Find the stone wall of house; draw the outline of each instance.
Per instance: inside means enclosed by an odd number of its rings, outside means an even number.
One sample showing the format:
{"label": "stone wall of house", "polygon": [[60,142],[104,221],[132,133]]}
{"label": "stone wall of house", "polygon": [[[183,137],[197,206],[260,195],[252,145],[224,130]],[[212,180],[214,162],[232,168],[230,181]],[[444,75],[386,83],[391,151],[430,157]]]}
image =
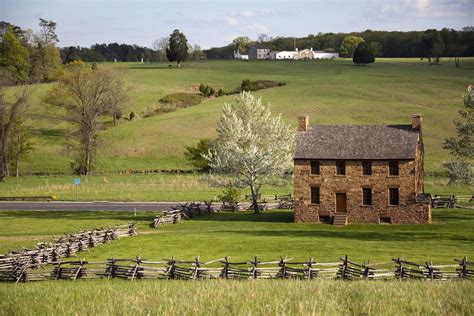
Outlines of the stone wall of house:
{"label": "stone wall of house", "polygon": [[[417,182],[416,171],[419,167],[419,159],[414,160],[399,160],[399,176],[389,176],[389,161],[372,161],[372,175],[362,175],[362,161],[346,160],[346,175],[336,175],[336,160],[320,160],[320,175],[311,175],[310,160],[295,160],[294,173],[295,222],[320,222],[320,216],[334,217],[336,210],[336,193],[346,193],[347,199],[347,214],[349,223],[379,223],[381,218],[390,218],[390,222],[394,224],[415,223],[431,223],[431,208],[429,203],[419,203],[415,202],[416,193],[419,188],[419,178]],[[395,206],[389,205],[389,188],[399,188],[399,205]],[[372,188],[372,206],[363,205],[363,194],[361,190],[366,187]],[[312,186],[320,188],[320,204],[311,204],[311,190]]]}

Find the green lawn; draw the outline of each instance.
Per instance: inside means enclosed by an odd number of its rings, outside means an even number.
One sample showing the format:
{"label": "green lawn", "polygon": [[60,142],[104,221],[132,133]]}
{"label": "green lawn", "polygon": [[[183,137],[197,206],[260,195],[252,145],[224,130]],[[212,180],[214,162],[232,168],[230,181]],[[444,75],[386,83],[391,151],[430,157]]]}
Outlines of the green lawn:
{"label": "green lawn", "polygon": [[[304,260],[312,257],[319,262],[333,262],[346,253],[354,261],[384,262],[399,256],[418,262],[431,260],[435,263],[452,263],[452,259],[464,256],[474,257],[474,211],[463,209],[438,209],[433,211],[433,225],[350,225],[342,228],[321,224],[294,224],[292,211],[270,211],[257,215],[248,212],[213,214],[157,229],[150,228],[150,224],[154,216],[154,212],[138,212],[137,217],[130,212],[0,211],[0,252],[32,246],[38,240],[47,240],[64,232],[74,232],[80,229],[137,221],[140,236],[126,238],[79,253],[80,257],[94,261],[103,261],[111,256],[129,258],[139,255],[148,259],[161,259],[173,256],[178,259],[192,259],[199,254],[204,261],[229,255],[233,260],[251,259],[258,254],[261,260],[273,260],[283,256]],[[286,280],[236,281],[139,281],[107,280],[85,281],[54,281],[20,284],[0,284],[0,315],[61,314],[80,314],[125,315],[129,314],[212,315],[222,314],[241,315],[257,314],[272,315],[342,314],[387,315],[413,314],[418,315],[444,315],[449,314],[472,315],[474,311],[474,281],[439,282],[405,281],[327,281],[318,279],[310,282]]]}
{"label": "green lawn", "polygon": [[159,229],[150,228],[155,212],[139,212],[135,217],[132,212],[95,212],[27,211],[0,211],[0,253],[16,248],[33,246],[36,240],[49,240],[50,236],[100,226],[136,221],[141,234],[137,237],[127,238],[94,248],[79,255],[90,260],[103,260],[113,257],[132,258],[138,255],[150,259],[160,259],[174,256],[180,259],[192,259],[199,254],[204,261],[223,257],[227,255],[236,260],[245,259],[251,260],[257,254],[264,260],[274,260],[284,256],[302,260],[311,257],[324,262],[335,262],[344,254],[357,261],[387,262],[395,256],[422,262],[429,260],[441,263],[450,263],[455,258],[474,255],[474,211],[466,209],[435,209],[433,213],[433,225],[370,225],[354,224],[342,228],[321,224],[294,224],[292,211],[269,211],[259,215],[249,212],[212,214],[174,225],[169,225]]}

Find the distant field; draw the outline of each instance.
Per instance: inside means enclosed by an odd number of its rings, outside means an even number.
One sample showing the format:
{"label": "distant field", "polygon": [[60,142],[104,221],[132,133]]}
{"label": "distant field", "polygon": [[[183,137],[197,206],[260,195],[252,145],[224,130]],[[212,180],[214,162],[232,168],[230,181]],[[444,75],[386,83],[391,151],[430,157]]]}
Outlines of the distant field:
{"label": "distant field", "polygon": [[[132,111],[138,113],[160,105],[158,100],[167,94],[175,92],[193,92],[200,83],[209,84],[217,88],[232,89],[238,87],[243,79],[268,79],[284,82],[288,85],[257,92],[265,101],[271,102],[275,113],[281,112],[286,120],[296,126],[296,117],[304,113],[309,115],[311,124],[378,124],[409,123],[412,113],[424,114],[424,137],[426,145],[426,168],[428,172],[439,173],[441,164],[448,159],[448,153],[442,149],[442,143],[446,137],[454,133],[453,120],[457,118],[457,112],[462,106],[462,95],[474,76],[474,58],[464,59],[462,68],[455,68],[452,61],[443,58],[441,66],[428,66],[426,61],[415,59],[379,59],[370,66],[353,66],[350,60],[297,62],[285,61],[277,62],[209,61],[184,63],[182,69],[168,68],[168,63],[149,64],[129,63],[106,64],[122,68],[128,83],[131,99],[126,115]],[[197,106],[176,112],[121,124],[103,132],[103,146],[98,155],[97,170],[101,172],[134,170],[167,169],[191,169],[182,154],[186,145],[194,145],[201,137],[215,137],[215,130],[223,103],[232,101],[235,95],[205,101]],[[57,118],[58,111],[40,102],[41,98],[53,84],[37,86],[33,92],[29,124],[35,137],[35,153],[23,166],[24,173],[68,173],[70,157],[65,147],[66,124]]]}

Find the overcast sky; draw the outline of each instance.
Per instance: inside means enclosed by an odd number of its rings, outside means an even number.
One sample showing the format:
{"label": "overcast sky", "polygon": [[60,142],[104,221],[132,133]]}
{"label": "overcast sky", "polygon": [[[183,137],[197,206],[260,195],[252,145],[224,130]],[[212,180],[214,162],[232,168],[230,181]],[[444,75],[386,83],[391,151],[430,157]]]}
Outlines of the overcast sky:
{"label": "overcast sky", "polygon": [[169,34],[173,29],[177,28],[184,32],[190,43],[200,45],[204,48],[225,45],[237,36],[248,36],[255,40],[258,34],[263,33],[272,36],[303,36],[320,32],[339,32],[362,31],[367,29],[378,30],[421,30],[446,27],[455,29],[474,24],[474,0],[338,0],[332,1],[306,0],[266,1],[228,0],[194,1],[174,0],[139,1],[107,0],[94,1],[66,0],[0,0],[0,19],[25,28],[37,29],[37,24],[40,17],[57,22],[57,31],[60,41],[59,46],[89,46],[95,43],[109,43],[113,42],[135,44],[150,47],[155,39]]}

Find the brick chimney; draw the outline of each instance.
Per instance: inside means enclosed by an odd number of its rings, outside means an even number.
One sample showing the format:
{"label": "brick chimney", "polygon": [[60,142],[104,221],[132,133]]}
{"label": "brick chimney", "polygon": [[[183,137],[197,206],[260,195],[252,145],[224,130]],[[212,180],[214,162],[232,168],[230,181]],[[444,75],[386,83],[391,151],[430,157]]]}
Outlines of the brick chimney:
{"label": "brick chimney", "polygon": [[309,116],[305,115],[303,116],[299,116],[298,119],[298,130],[299,132],[303,132],[307,131],[307,130],[309,123]]}
{"label": "brick chimney", "polygon": [[415,129],[421,130],[422,126],[422,115],[418,114],[413,114],[412,117],[412,128]]}

